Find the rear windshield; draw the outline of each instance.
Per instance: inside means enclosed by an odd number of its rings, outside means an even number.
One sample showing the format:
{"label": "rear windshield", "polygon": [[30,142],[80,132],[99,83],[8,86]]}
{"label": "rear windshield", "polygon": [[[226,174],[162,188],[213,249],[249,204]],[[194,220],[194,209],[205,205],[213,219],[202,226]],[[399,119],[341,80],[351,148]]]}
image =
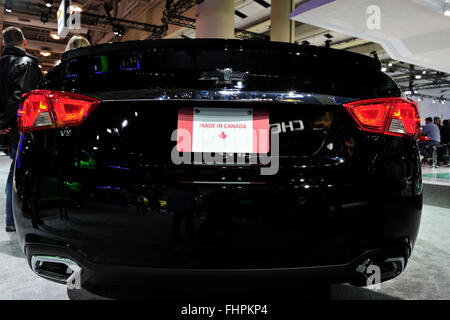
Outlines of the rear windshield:
{"label": "rear windshield", "polygon": [[384,73],[380,71],[380,63],[372,58],[343,51],[309,46],[279,43],[232,40],[156,40],[111,44],[79,49],[66,53],[61,64],[48,74],[47,88],[86,93],[90,92],[145,89],[189,89],[204,90],[222,88],[231,88],[246,91],[291,91],[320,94],[324,94],[361,99],[396,96],[401,94],[397,85]]}

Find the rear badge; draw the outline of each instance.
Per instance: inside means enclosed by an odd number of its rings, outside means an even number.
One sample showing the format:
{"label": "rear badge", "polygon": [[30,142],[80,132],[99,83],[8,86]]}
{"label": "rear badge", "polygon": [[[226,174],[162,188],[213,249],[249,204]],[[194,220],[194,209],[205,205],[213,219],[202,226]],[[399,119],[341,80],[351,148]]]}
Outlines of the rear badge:
{"label": "rear badge", "polygon": [[67,137],[72,136],[72,130],[70,129],[61,129],[60,132],[60,136],[65,137]]}
{"label": "rear badge", "polygon": [[272,133],[276,134],[289,132],[302,131],[304,130],[304,124],[302,120],[294,120],[292,121],[276,123],[270,125],[270,129]]}

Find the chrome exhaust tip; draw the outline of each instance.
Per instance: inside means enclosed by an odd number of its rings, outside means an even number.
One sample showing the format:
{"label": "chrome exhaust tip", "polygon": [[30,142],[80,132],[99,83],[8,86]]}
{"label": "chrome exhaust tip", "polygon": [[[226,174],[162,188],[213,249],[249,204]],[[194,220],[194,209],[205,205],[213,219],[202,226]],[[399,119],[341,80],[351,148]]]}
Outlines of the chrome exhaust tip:
{"label": "chrome exhaust tip", "polygon": [[398,276],[405,268],[406,262],[404,257],[393,257],[381,261],[377,261],[370,259],[365,260],[365,261],[356,267],[355,271],[358,280],[356,281],[355,285],[366,286],[372,285],[372,281],[377,277],[379,282],[383,282],[394,278]]}
{"label": "chrome exhaust tip", "polygon": [[381,271],[381,277],[382,281],[384,281],[395,278],[396,277],[405,269],[405,264],[406,266],[405,259],[402,257],[392,257],[394,258],[389,258],[377,264],[380,267]]}
{"label": "chrome exhaust tip", "polygon": [[72,276],[80,274],[82,269],[78,264],[70,259],[62,257],[57,256],[35,255],[31,257],[31,267],[34,273],[43,278],[57,282],[63,284],[69,284],[72,280]]}

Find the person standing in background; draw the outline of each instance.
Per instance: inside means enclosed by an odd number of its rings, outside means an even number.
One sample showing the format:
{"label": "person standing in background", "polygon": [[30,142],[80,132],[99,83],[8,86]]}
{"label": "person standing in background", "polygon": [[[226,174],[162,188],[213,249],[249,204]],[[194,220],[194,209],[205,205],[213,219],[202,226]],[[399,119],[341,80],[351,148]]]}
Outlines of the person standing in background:
{"label": "person standing in background", "polygon": [[441,130],[441,143],[444,144],[450,145],[450,126],[449,119],[443,121],[443,126]]}
{"label": "person standing in background", "polygon": [[83,47],[87,47],[91,45],[89,41],[85,38],[81,36],[75,35],[69,41],[66,47],[65,52]]}
{"label": "person standing in background", "polygon": [[[38,66],[38,62],[37,58],[26,53],[25,49],[27,42],[21,30],[16,27],[9,27],[2,31],[3,44],[5,48],[0,59],[0,134],[7,135],[10,145],[10,156],[13,160],[16,154],[19,135],[17,124],[17,118],[19,103],[22,95],[26,92],[35,89],[43,76]],[[14,160],[11,165],[6,185],[6,232],[15,232],[15,227],[12,209],[12,187],[14,167]]]}
{"label": "person standing in background", "polygon": [[436,117],[433,118],[433,123],[438,126],[439,130],[441,131],[443,126],[442,126],[441,122],[441,118],[436,116]]}

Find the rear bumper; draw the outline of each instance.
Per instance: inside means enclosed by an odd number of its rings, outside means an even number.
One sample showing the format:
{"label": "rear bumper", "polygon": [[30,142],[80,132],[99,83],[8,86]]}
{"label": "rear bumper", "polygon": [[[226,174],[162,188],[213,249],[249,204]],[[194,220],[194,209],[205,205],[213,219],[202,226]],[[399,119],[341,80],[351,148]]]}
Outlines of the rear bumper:
{"label": "rear bumper", "polygon": [[200,270],[217,269],[280,269],[347,264],[368,251],[389,247],[398,243],[405,243],[412,250],[418,231],[421,212],[421,197],[393,197],[376,202],[377,198],[343,204],[335,203],[332,196],[319,192],[295,192],[286,188],[284,192],[258,189],[252,191],[259,197],[249,197],[247,193],[242,194],[227,189],[223,198],[213,198],[213,208],[207,207],[194,213],[172,213],[165,210],[154,210],[125,205],[117,199],[112,203],[99,200],[86,200],[82,207],[62,207],[56,206],[40,210],[40,215],[35,215],[14,194],[15,219],[20,239],[23,247],[36,244],[67,248],[95,264],[104,265],[119,265],[163,269],[196,269]]}
{"label": "rear bumper", "polygon": [[[368,284],[367,279],[374,271],[367,271],[367,266],[374,265],[381,268],[380,280],[384,281],[394,278],[404,270],[411,250],[408,245],[399,243],[389,247],[367,251],[348,263],[335,265],[314,266],[297,268],[249,269],[206,269],[202,270],[194,269],[182,269],[150,268],[127,266],[100,265],[91,262],[72,250],[67,248],[37,244],[30,244],[26,246],[26,252],[30,266],[34,271],[32,259],[50,255],[70,261],[81,269],[81,286],[94,293],[108,297],[117,297],[133,288],[150,292],[157,290],[159,296],[202,293],[206,289],[211,293],[215,293],[240,290],[256,291],[263,290],[292,289],[299,285],[318,284],[328,284],[349,282],[358,286],[364,286]],[[67,284],[64,280],[49,277],[44,278],[63,284]]]}

